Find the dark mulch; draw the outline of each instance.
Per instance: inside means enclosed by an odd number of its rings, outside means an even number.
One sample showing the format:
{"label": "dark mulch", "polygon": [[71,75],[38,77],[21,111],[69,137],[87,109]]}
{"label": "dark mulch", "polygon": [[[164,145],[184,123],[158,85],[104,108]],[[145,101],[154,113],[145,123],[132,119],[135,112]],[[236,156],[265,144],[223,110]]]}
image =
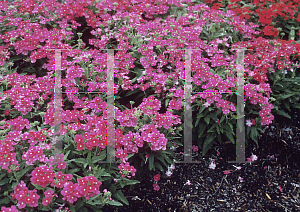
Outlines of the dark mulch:
{"label": "dark mulch", "polygon": [[[194,153],[193,161],[200,161],[200,164],[177,164],[172,176],[168,178],[164,173],[159,181],[160,191],[153,191],[153,174],[147,177],[131,191],[124,188],[123,193],[129,201],[129,206],[125,206],[118,209],[114,207],[104,207],[103,212],[114,211],[130,212],[147,211],[173,211],[270,211],[274,212],[279,211],[300,211],[300,197],[299,199],[300,188],[295,186],[300,183],[300,109],[292,110],[292,120],[275,118],[274,124],[268,126],[259,141],[260,148],[255,149],[256,145],[253,143],[246,147],[246,158],[250,157],[252,153],[258,156],[258,160],[250,164],[230,164],[226,162],[235,160],[235,150],[233,144],[227,144],[221,145],[217,142],[204,158],[200,154]],[[210,163],[209,157],[214,158],[217,165],[215,171],[207,167]],[[240,166],[243,168],[227,175],[223,175],[223,171],[236,169],[231,165]],[[178,153],[184,151],[182,146],[175,151]],[[138,196],[141,200],[132,200],[134,196]],[[184,185],[189,179],[192,185]],[[243,182],[238,181],[239,176],[243,178]],[[183,159],[182,155],[178,154],[182,161]],[[268,157],[272,155],[276,156],[274,158]],[[221,153],[217,158],[217,152]]]}

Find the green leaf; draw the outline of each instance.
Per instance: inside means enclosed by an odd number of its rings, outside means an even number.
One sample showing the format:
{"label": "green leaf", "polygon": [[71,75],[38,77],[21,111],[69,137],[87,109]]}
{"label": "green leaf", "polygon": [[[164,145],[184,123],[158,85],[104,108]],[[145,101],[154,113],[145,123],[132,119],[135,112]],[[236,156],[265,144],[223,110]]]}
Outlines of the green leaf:
{"label": "green leaf", "polygon": [[18,180],[26,174],[31,168],[30,165],[29,167],[25,167],[27,168],[21,170],[21,171],[16,174],[17,178],[17,180]]}
{"label": "green leaf", "polygon": [[98,169],[98,171],[95,175],[96,179],[97,178],[101,176],[106,176],[110,177],[111,175],[108,173],[104,171],[106,170],[102,168],[101,167],[99,171]]}
{"label": "green leaf", "polygon": [[128,206],[129,204],[128,200],[126,199],[123,193],[119,190],[117,190],[115,194],[116,198]]}
{"label": "green leaf", "polygon": [[198,138],[200,138],[203,134],[205,130],[207,125],[206,124],[202,122],[202,123],[199,124],[198,132],[199,134],[198,133]]}
{"label": "green leaf", "polygon": [[99,156],[94,156],[92,157],[92,161],[93,163],[97,163],[97,162],[105,159],[106,155],[106,151],[103,150],[103,152],[102,150]]}
{"label": "green leaf", "polygon": [[197,116],[196,124],[195,122],[195,128],[197,126],[200,120],[203,116],[204,115],[200,114]]}
{"label": "green leaf", "polygon": [[0,181],[0,186],[7,184],[9,180],[9,178],[5,178]]}
{"label": "green leaf", "polygon": [[157,159],[161,161],[166,168],[168,167],[168,166],[165,161],[163,157],[160,155],[156,157],[158,158]]}
{"label": "green leaf", "polygon": [[218,134],[220,134],[220,129],[218,125],[217,124],[216,129]]}
{"label": "green leaf", "polygon": [[259,136],[259,134],[256,128],[257,127],[252,126],[251,129],[250,136],[252,139],[252,140],[256,141],[258,136]]}
{"label": "green leaf", "polygon": [[141,92],[137,89],[136,89],[132,91],[128,91],[125,95],[125,97],[130,96],[138,92]]}
{"label": "green leaf", "polygon": [[140,181],[136,180],[131,180],[124,178],[122,179],[125,181],[125,185],[134,185],[140,183]]}
{"label": "green leaf", "polygon": [[225,131],[225,133],[228,139],[234,144],[235,144],[235,141],[233,136],[232,133],[231,133],[227,131]]}
{"label": "green leaf", "polygon": [[0,181],[5,175],[6,177],[6,173],[5,172],[0,175]]}
{"label": "green leaf", "polygon": [[215,136],[213,134],[209,134],[206,138],[204,143],[203,145],[203,149],[202,156],[206,156],[205,155],[209,149],[210,149],[213,144],[213,143]]}
{"label": "green leaf", "polygon": [[79,171],[80,170],[82,169],[79,168],[73,168],[69,170],[68,173],[69,174],[73,174]]}
{"label": "green leaf", "polygon": [[128,158],[132,158],[130,157],[134,156],[134,153],[130,154],[126,157]]}
{"label": "green leaf", "polygon": [[149,169],[150,171],[154,170],[155,172],[155,169],[153,165],[154,165],[154,155],[151,153],[149,153]]}
{"label": "green leaf", "polygon": [[300,109],[300,103],[295,103],[291,106],[294,108],[296,108]]}
{"label": "green leaf", "polygon": [[210,116],[206,116],[204,119],[207,124],[208,125],[210,121]]}
{"label": "green leaf", "polygon": [[222,116],[220,120],[220,124],[224,121],[225,117],[226,116]]}
{"label": "green leaf", "polygon": [[215,131],[216,130],[212,130],[217,126],[217,123],[213,124],[211,128],[207,131],[207,133],[211,132],[214,133]]}
{"label": "green leaf", "polygon": [[91,150],[88,154],[87,159],[88,165],[91,167],[95,166],[93,164],[95,163],[92,163],[91,156]]}
{"label": "green leaf", "polygon": [[157,162],[154,162],[154,166],[156,167],[161,171],[163,171],[164,170],[162,166]]}
{"label": "green leaf", "polygon": [[74,205],[70,204],[69,203],[71,212],[76,212]]}
{"label": "green leaf", "polygon": [[70,160],[70,162],[73,161],[76,163],[80,163],[85,165],[86,163],[87,165],[87,160],[83,158],[78,158]]}
{"label": "green leaf", "polygon": [[108,204],[114,206],[123,206],[123,204],[115,200],[113,201],[109,201]]}
{"label": "green leaf", "polygon": [[0,205],[2,205],[10,203],[11,201],[9,197],[3,197],[5,198],[1,198],[0,201]]}
{"label": "green leaf", "polygon": [[291,116],[282,110],[279,110],[278,109],[277,114],[287,117],[287,118],[291,119]]}
{"label": "green leaf", "polygon": [[288,95],[284,95],[280,98],[283,100],[294,95],[295,94],[286,94]]}
{"label": "green leaf", "polygon": [[169,104],[170,99],[167,99],[165,102],[165,106],[167,109],[168,106],[168,102]]}

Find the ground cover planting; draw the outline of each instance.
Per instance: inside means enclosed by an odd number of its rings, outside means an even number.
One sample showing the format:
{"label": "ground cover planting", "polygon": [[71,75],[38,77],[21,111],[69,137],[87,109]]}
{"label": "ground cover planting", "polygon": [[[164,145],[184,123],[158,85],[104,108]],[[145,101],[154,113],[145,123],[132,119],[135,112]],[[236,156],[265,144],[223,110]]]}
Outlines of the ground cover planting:
{"label": "ground cover planting", "polygon": [[[150,205],[152,211],[180,210],[184,211],[220,209],[233,210],[250,210],[252,206],[233,203],[234,195],[243,191],[249,199],[259,198],[251,193],[251,185],[266,177],[282,170],[278,166],[286,166],[287,174],[293,181],[299,170],[295,156],[298,152],[298,124],[300,90],[299,53],[299,1],[286,2],[201,1],[77,1],[69,0],[64,2],[33,0],[20,0],[12,3],[1,1],[0,32],[0,103],[1,119],[0,161],[1,211],[80,211],[143,210]],[[210,178],[209,183],[202,183],[204,194],[194,190],[194,196],[200,197],[210,192],[210,187],[221,186],[227,177],[236,193],[228,195],[225,206],[212,197],[205,206],[181,207],[179,201],[171,207],[166,199],[174,198],[174,190],[183,190],[196,183],[195,175],[199,179]],[[238,81],[243,77],[246,153],[246,160],[252,163],[231,165],[227,161],[234,160],[238,114]],[[275,182],[279,180],[273,177],[271,182],[295,202],[276,202],[274,198],[284,198],[266,192],[261,194],[272,203],[258,205],[254,202],[256,210],[298,210],[299,193],[281,189],[299,182]],[[177,164],[183,157],[186,98],[187,90],[191,91],[193,153],[199,164]],[[265,138],[265,133],[270,133],[281,120],[286,120],[294,130],[286,152],[277,151],[282,143]],[[162,191],[162,180],[169,196],[161,196],[159,207],[150,204],[149,197],[130,197],[131,193],[147,189],[153,198]],[[171,189],[165,182],[182,178],[182,170],[194,166],[192,176]],[[113,146],[116,162],[107,163],[109,147]],[[273,171],[263,163],[273,163],[275,157],[280,158]],[[238,53],[243,55],[242,64],[243,74],[237,73],[240,68]],[[214,188],[212,196],[219,191]],[[264,180],[262,186],[271,181]],[[131,203],[142,200],[142,204]]]}

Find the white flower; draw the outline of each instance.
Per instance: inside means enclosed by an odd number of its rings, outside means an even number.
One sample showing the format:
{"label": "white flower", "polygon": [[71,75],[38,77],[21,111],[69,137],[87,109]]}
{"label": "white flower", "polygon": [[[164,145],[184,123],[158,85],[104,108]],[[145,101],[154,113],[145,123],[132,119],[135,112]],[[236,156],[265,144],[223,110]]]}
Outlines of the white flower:
{"label": "white flower", "polygon": [[168,172],[167,170],[165,174],[168,176],[171,176],[172,174],[172,173],[169,169]]}
{"label": "white flower", "polygon": [[239,175],[238,180],[241,182],[243,182],[243,180]]}
{"label": "white flower", "polygon": [[254,161],[258,159],[259,158],[255,155],[251,155],[250,159],[252,160],[250,161]]}
{"label": "white flower", "polygon": [[251,120],[246,120],[246,124],[248,127],[252,126],[252,124]]}
{"label": "white flower", "polygon": [[216,164],[213,162],[211,162],[211,164],[209,166],[210,169],[215,169],[216,168]]}
{"label": "white flower", "polygon": [[211,105],[207,102],[203,105],[206,107],[210,106]]}
{"label": "white flower", "polygon": [[171,170],[175,169],[175,168],[174,164],[171,164],[169,168]]}
{"label": "white flower", "polygon": [[186,181],[185,185],[191,185],[190,181],[188,179],[187,182]]}

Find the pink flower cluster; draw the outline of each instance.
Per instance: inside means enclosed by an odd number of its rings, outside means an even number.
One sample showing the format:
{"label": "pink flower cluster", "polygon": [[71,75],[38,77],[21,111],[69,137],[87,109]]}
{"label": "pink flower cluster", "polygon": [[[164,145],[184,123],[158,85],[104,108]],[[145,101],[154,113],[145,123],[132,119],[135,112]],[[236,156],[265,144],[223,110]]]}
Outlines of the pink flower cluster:
{"label": "pink flower cluster", "polygon": [[144,125],[144,127],[139,131],[142,131],[142,137],[144,141],[151,143],[151,147],[150,147],[152,151],[156,151],[162,149],[162,150],[166,150],[167,141],[169,141],[165,138],[164,134],[161,133],[156,129],[154,124],[150,124],[148,125]]}
{"label": "pink flower cluster", "polygon": [[79,198],[84,197],[88,200],[92,197],[98,194],[100,194],[99,188],[102,183],[98,181],[96,177],[92,176],[89,176],[78,179],[78,183],[74,184],[72,182],[68,182],[64,184],[64,187],[61,193],[64,197],[62,198],[72,204],[78,200]]}
{"label": "pink flower cluster", "polygon": [[43,198],[42,203],[45,207],[46,206],[50,204],[53,198],[53,196],[59,197],[56,195],[58,194],[54,194],[54,191],[50,189],[48,189],[44,192],[45,198]]}
{"label": "pink flower cluster", "polygon": [[6,136],[8,137],[0,141],[0,165],[2,168],[3,169],[7,169],[10,174],[11,170],[19,170],[19,165],[20,165],[17,159],[16,160],[16,155],[14,145],[16,145],[16,143],[12,141],[14,140],[8,136]]}
{"label": "pink flower cluster", "polygon": [[16,206],[12,206],[9,208],[7,208],[3,206],[2,208],[1,206],[1,212],[19,212],[19,211]]}
{"label": "pink flower cluster", "polygon": [[144,112],[144,114],[149,116],[158,113],[156,112],[160,109],[161,105],[160,101],[153,96],[151,96],[149,97],[144,99],[143,102],[137,107],[140,109]]}
{"label": "pink flower cluster", "polygon": [[31,147],[25,152],[23,152],[22,159],[25,160],[26,160],[26,165],[32,165],[36,162],[35,161],[45,162],[44,163],[48,162],[48,158],[44,155],[43,150],[43,148],[38,146],[33,146],[35,147]]}
{"label": "pink flower cluster", "polygon": [[19,118],[13,119],[12,119],[8,121],[12,127],[13,131],[21,131],[26,127],[28,129],[32,128],[31,127],[28,120],[27,119],[23,119],[22,116],[17,117]]}
{"label": "pink flower cluster", "polygon": [[43,134],[43,130],[39,130],[41,131],[34,131],[26,132],[21,136],[23,141],[28,139],[28,141],[32,147],[33,146],[38,142],[36,141],[44,141],[46,140],[46,136]]}
{"label": "pink flower cluster", "polygon": [[170,111],[166,111],[166,114],[162,114],[158,113],[154,115],[156,116],[150,120],[156,123],[155,127],[164,127],[165,129],[169,129],[171,127],[175,124],[177,124],[181,123],[180,117],[177,115],[172,114]]}
{"label": "pink flower cluster", "polygon": [[53,166],[54,168],[54,165],[57,165],[57,168],[60,169],[66,169],[66,167],[67,163],[65,162],[64,161],[64,154],[58,154],[57,153],[56,158],[55,160],[53,156],[50,157],[49,161],[49,165]]}
{"label": "pink flower cluster", "polygon": [[31,207],[37,207],[38,205],[38,200],[40,196],[38,195],[37,194],[37,190],[29,190],[26,186],[23,180],[14,188],[14,193],[11,193],[12,200],[17,199],[18,203],[17,205],[19,209],[25,208],[26,206],[27,205]]}
{"label": "pink flower cluster", "polygon": [[124,110],[122,113],[120,110],[116,110],[116,116],[119,118],[115,119],[119,122],[120,122],[120,126],[125,127],[133,127],[137,126],[138,122],[137,122],[138,120],[134,115],[137,110],[136,111],[136,107],[135,109],[130,109]]}
{"label": "pink flower cluster", "polygon": [[51,166],[49,167],[45,165],[44,165],[40,167],[36,167],[32,172],[31,175],[31,179],[30,179],[33,184],[39,185],[43,187],[44,188],[48,185],[53,182],[55,175],[55,173],[53,173],[53,167]]}
{"label": "pink flower cluster", "polygon": [[155,182],[153,185],[153,189],[157,191],[160,189],[159,185],[157,183],[160,179],[161,175],[157,174],[153,177]]}
{"label": "pink flower cluster", "polygon": [[51,184],[52,187],[63,188],[64,184],[72,180],[73,175],[71,174],[63,174],[60,170],[56,175],[55,179],[56,178],[57,179],[53,180],[53,182]]}
{"label": "pink flower cluster", "polygon": [[[129,162],[124,163],[126,164],[122,163],[117,167],[120,169],[119,173],[122,174],[122,177],[125,177],[132,178],[130,177],[133,176],[135,176],[136,168],[135,170],[134,166],[130,166]],[[130,173],[131,175],[131,176],[129,176]]]}

